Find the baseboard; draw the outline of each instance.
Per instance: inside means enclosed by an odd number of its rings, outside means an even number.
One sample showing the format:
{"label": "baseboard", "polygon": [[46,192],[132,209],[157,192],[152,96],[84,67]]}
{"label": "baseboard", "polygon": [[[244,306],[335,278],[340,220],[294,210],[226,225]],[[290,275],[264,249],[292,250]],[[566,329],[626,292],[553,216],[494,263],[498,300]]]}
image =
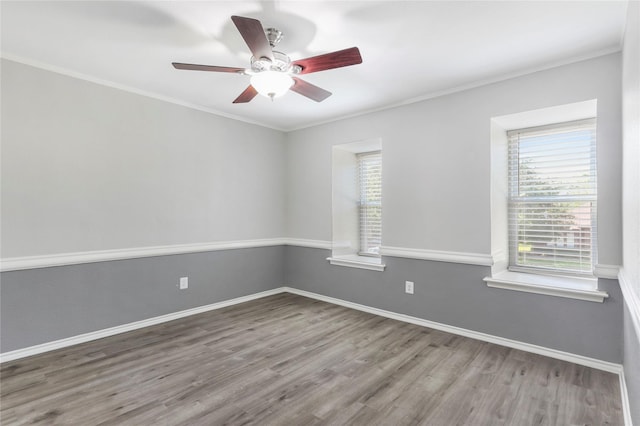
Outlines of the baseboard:
{"label": "baseboard", "polygon": [[66,338],[0,354],[0,363],[38,354],[142,328],[205,312],[222,308],[281,293],[287,292],[366,312],[385,317],[483,341],[542,355],[618,374],[622,371],[622,365],[531,344],[432,321],[407,315],[372,307],[290,287],[282,287],[232,299],[168,314]]}
{"label": "baseboard", "polygon": [[[631,326],[633,328],[637,339],[640,341],[640,299],[632,287],[631,281],[624,267],[619,270],[618,279],[623,296],[624,302],[626,304],[631,320],[630,328]],[[621,374],[621,390],[623,394],[623,407],[625,415],[625,424],[630,426],[632,421],[631,419],[630,404],[624,374]]]}
{"label": "baseboard", "polygon": [[0,354],[0,363],[11,361],[46,352],[115,335],[197,314],[218,309],[285,292],[311,298],[384,317],[418,325],[495,344],[541,355],[613,373],[619,376],[623,413],[626,426],[632,426],[629,398],[622,365],[509,339],[483,333],[372,307],[290,287],[285,286],[266,291],[194,308],[84,334]]}
{"label": "baseboard", "polygon": [[479,332],[406,315],[364,305],[289,287],[284,287],[284,291],[291,293],[362,311],[389,318],[475,339],[545,356],[613,373],[618,374],[622,371],[622,365],[540,346]]}
{"label": "baseboard", "polygon": [[620,388],[622,404],[623,417],[625,426],[633,426],[633,423],[631,415],[631,409],[629,397],[627,388],[626,384],[625,375],[622,367],[619,374]]}
{"label": "baseboard", "polygon": [[623,416],[625,426],[632,426],[630,404],[622,365],[566,352],[487,334],[431,321],[407,315],[384,310],[315,293],[290,287],[283,287],[283,291],[350,308],[397,320],[422,326],[495,344],[570,362],[619,375],[619,379],[621,395]]}
{"label": "baseboard", "polygon": [[0,354],[0,363],[2,363],[54,350],[111,336],[170,321],[189,316],[218,309],[277,294],[284,292],[284,287],[274,289],[215,303],[168,314],[109,328],[83,334],[12,351]]}

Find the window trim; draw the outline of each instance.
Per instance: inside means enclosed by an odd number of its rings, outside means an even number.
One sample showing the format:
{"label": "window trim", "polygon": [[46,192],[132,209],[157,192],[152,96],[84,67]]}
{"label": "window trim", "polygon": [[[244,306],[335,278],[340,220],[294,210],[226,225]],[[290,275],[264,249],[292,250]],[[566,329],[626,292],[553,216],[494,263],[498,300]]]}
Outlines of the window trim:
{"label": "window trim", "polygon": [[501,289],[512,290],[543,295],[555,296],[574,299],[603,303],[605,299],[609,297],[608,293],[597,289],[597,278],[585,278],[518,272],[504,271],[483,279],[487,284],[488,287]]}
{"label": "window trim", "polygon": [[[595,118],[597,123],[597,98],[583,101],[544,107],[542,108],[490,117],[491,195],[491,251],[493,259],[489,276],[483,279],[488,287],[560,297],[597,302],[602,302],[609,296],[606,291],[598,289],[598,278],[613,278],[599,273],[599,266],[595,264],[594,273],[595,277],[587,278],[578,278],[554,275],[538,271],[522,273],[508,270],[509,247],[508,240],[508,216],[507,212],[508,196],[508,142],[507,131],[542,126],[552,123],[568,122]],[[580,289],[579,283],[585,284],[585,279],[593,285],[592,289]],[[596,152],[602,142],[596,140]],[[597,242],[594,248],[597,250]]]}
{"label": "window trim", "polygon": [[353,255],[342,255],[340,256],[333,256],[327,258],[331,265],[342,266],[375,271],[384,271],[386,265],[382,261],[380,257]]}
{"label": "window trim", "polygon": [[382,138],[373,138],[354,142],[332,145],[332,245],[331,256],[327,258],[330,264],[335,265],[377,271],[383,271],[386,266],[383,262],[381,255],[365,253],[360,254],[360,213],[359,204],[360,200],[359,177],[357,155],[376,152],[382,154]]}

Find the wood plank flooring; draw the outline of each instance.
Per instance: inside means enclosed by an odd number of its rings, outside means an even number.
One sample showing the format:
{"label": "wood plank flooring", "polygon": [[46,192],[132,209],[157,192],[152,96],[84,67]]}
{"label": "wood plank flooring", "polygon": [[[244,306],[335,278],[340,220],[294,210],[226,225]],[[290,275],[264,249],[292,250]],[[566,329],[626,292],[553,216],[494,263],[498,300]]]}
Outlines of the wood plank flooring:
{"label": "wood plank flooring", "polygon": [[623,425],[618,377],[613,374],[385,318],[286,293],[3,364],[0,371],[0,422],[4,425],[42,424],[71,425],[429,425]]}

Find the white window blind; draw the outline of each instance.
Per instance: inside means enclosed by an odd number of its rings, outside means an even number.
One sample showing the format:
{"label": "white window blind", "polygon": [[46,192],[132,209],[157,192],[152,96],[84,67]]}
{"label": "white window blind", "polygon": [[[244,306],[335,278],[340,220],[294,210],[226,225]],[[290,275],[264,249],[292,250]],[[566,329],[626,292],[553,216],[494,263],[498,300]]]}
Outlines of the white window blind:
{"label": "white window blind", "polygon": [[549,271],[575,275],[591,274],[595,260],[596,236],[596,156],[595,119],[590,119],[508,132],[509,142],[509,235],[510,270],[522,270]]}
{"label": "white window blind", "polygon": [[381,218],[382,190],[381,174],[382,170],[381,151],[371,152],[357,154],[359,189],[359,211],[360,255],[379,256],[380,252],[382,228]]}

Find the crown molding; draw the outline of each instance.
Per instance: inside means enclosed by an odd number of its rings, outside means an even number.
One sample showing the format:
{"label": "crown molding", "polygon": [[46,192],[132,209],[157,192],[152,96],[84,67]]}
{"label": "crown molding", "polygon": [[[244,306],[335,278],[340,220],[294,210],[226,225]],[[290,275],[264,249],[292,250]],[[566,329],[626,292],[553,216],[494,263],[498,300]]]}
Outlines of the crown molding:
{"label": "crown molding", "polygon": [[57,66],[5,52],[0,52],[0,58],[25,65],[73,78],[116,89],[141,96],[173,104],[225,118],[279,131],[286,132],[286,129],[280,128],[257,121],[248,119],[244,117],[205,107],[157,93],[143,90],[136,88],[71,70],[66,68]]}

